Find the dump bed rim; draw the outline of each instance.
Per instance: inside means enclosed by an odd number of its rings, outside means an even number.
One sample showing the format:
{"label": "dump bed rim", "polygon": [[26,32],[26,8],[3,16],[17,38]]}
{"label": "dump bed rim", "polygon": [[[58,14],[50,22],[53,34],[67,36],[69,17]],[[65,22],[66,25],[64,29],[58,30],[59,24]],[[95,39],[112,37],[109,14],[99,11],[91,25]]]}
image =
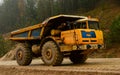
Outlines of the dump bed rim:
{"label": "dump bed rim", "polygon": [[22,28],[11,32],[11,35],[19,34],[20,33],[32,30],[42,27],[42,24],[36,24],[36,25],[25,27],[27,28]]}

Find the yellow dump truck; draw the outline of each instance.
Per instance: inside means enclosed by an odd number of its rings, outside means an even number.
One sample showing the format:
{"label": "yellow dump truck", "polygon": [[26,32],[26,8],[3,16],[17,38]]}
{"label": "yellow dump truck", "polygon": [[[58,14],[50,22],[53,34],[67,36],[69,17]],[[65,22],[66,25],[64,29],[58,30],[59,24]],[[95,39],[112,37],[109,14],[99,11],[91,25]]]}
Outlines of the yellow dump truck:
{"label": "yellow dump truck", "polygon": [[11,40],[19,42],[20,44],[19,48],[17,48],[16,55],[16,59],[18,64],[24,66],[29,65],[31,62],[33,57],[41,57],[42,61],[47,65],[53,65],[51,66],[60,65],[62,62],[64,57],[69,57],[69,58],[72,62],[76,64],[85,62],[89,54],[94,51],[100,49],[104,48],[103,35],[102,31],[99,28],[99,20],[95,18],[86,17],[84,16],[66,15],[58,15],[49,18],[42,22],[42,23],[24,28],[11,32],[11,36],[10,38]]}

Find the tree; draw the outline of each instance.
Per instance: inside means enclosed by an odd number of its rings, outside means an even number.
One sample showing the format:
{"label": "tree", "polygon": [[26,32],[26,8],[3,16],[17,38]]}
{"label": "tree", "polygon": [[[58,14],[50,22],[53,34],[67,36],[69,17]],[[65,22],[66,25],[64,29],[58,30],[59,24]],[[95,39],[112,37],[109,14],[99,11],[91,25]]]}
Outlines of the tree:
{"label": "tree", "polygon": [[116,19],[115,19],[110,27],[110,36],[112,43],[115,42],[119,43],[120,41],[119,37],[120,39],[120,16]]}
{"label": "tree", "polygon": [[10,31],[16,27],[13,26],[17,23],[18,19],[17,21],[19,13],[18,8],[18,4],[17,6],[18,1],[16,0],[4,0],[4,2],[2,6],[1,7],[0,12],[1,10],[0,21],[0,27],[1,33],[7,32]]}
{"label": "tree", "polygon": [[36,4],[37,6],[37,2],[34,0],[28,0],[26,2],[26,4],[25,8],[26,6],[25,10],[26,9],[25,13],[26,23],[25,24],[26,26],[35,24],[39,22],[37,18],[37,9],[36,11],[37,7]]}
{"label": "tree", "polygon": [[94,9],[95,5],[100,1],[94,0],[4,0],[4,1],[2,5],[1,7],[0,5],[0,33],[4,33],[9,32],[16,29],[25,27],[31,25],[33,25],[39,23],[43,21],[47,18],[51,16],[57,15],[60,14],[71,14],[77,10],[79,9],[81,11],[88,11],[92,9]]}

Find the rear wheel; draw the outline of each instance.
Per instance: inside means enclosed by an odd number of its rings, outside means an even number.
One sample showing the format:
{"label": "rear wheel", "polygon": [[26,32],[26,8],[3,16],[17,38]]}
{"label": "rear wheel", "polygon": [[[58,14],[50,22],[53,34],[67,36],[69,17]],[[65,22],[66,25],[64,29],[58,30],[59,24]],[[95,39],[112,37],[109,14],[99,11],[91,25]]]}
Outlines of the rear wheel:
{"label": "rear wheel", "polygon": [[79,53],[81,52],[76,51],[75,52],[71,52],[69,59],[75,64],[84,63],[87,59],[87,55],[81,54]]}
{"label": "rear wheel", "polygon": [[28,48],[25,44],[20,44],[18,48],[17,47],[16,55],[16,59],[18,64],[22,66],[25,66],[30,64],[32,60],[32,52],[30,48],[29,50],[29,46]]}
{"label": "rear wheel", "polygon": [[62,63],[63,59],[63,54],[61,53],[59,48],[57,44],[53,41],[49,41],[45,43],[42,48],[42,58],[43,62],[47,65],[51,65],[55,66],[56,65],[60,65]]}

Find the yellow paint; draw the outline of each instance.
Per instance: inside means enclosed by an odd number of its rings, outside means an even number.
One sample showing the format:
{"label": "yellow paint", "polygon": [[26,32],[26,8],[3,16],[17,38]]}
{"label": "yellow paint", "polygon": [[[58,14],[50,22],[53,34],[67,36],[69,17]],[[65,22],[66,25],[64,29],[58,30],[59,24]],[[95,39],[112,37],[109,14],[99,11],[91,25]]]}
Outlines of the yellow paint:
{"label": "yellow paint", "polygon": [[[78,44],[103,44],[103,34],[101,30],[95,30],[91,29],[93,30],[89,29],[77,29],[73,30],[70,30],[61,32],[61,38],[65,44],[73,45]],[[90,31],[94,31],[96,35],[96,38],[82,38],[82,34],[81,31],[90,32]],[[83,42],[83,40],[87,40],[89,42]],[[96,40],[96,42],[91,42],[91,40]]]}

